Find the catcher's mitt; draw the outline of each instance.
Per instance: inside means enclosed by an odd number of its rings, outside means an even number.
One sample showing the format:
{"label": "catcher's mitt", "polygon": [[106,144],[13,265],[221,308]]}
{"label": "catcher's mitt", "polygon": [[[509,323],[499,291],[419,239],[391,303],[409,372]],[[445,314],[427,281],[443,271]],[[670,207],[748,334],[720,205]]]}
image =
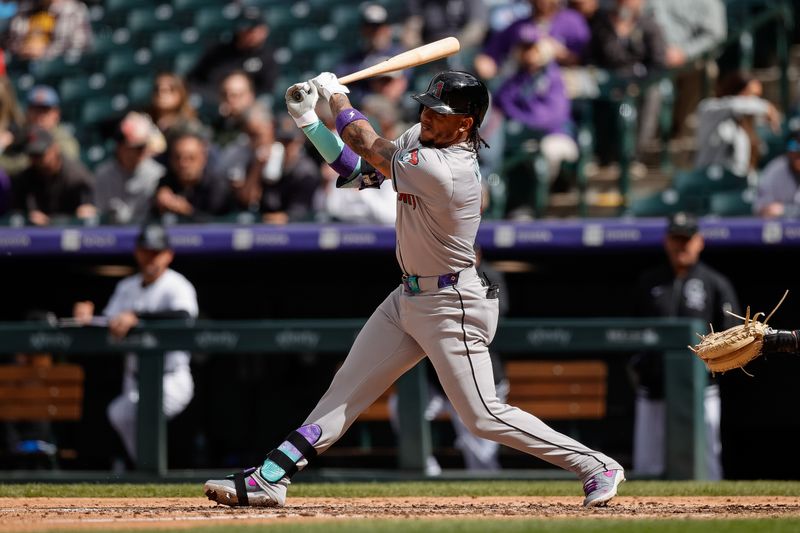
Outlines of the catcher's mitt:
{"label": "catcher's mitt", "polygon": [[787,290],[780,301],[768,316],[761,322],[757,319],[765,313],[756,313],[751,319],[749,305],[743,317],[727,312],[745,323],[720,332],[712,332],[706,335],[699,335],[700,341],[697,345],[688,347],[701,358],[712,373],[723,372],[736,368],[741,368],[764,352],[798,352],[798,338],[797,331],[774,330],[768,327],[768,321],[783,302],[788,294]]}

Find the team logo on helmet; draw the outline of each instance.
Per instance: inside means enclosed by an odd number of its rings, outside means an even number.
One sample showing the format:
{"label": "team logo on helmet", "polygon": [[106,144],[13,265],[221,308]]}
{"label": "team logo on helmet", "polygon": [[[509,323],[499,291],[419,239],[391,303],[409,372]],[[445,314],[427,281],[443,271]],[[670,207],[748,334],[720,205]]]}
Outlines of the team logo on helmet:
{"label": "team logo on helmet", "polygon": [[434,88],[433,93],[436,98],[441,98],[442,91],[444,86],[444,82],[442,81],[438,81],[440,82],[437,82]]}

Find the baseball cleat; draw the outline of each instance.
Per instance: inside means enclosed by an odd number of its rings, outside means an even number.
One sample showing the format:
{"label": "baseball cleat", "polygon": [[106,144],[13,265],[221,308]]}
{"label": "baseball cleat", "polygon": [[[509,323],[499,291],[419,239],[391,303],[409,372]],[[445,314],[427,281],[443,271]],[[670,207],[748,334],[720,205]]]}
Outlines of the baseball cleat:
{"label": "baseball cleat", "polygon": [[609,470],[593,475],[585,481],[583,486],[585,495],[583,506],[588,507],[606,506],[611,499],[617,494],[617,488],[619,484],[625,481],[624,470]]}
{"label": "baseball cleat", "polygon": [[208,499],[224,505],[232,506],[284,507],[287,487],[291,483],[286,477],[275,483],[271,483],[265,480],[260,474],[260,469],[256,467],[230,475],[220,480],[208,480],[204,486],[204,492]]}

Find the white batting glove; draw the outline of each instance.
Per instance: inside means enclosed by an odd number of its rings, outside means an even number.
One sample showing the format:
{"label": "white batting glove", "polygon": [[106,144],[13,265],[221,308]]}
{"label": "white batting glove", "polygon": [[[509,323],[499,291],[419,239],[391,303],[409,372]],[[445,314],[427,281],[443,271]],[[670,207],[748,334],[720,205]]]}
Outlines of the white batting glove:
{"label": "white batting glove", "polygon": [[308,82],[302,82],[291,86],[285,93],[285,99],[288,111],[294,120],[298,127],[302,128],[318,121],[319,119],[315,111],[315,107],[319,97],[317,87]]}
{"label": "white batting glove", "polygon": [[336,75],[329,72],[323,72],[318,76],[310,80],[311,84],[316,86],[320,94],[327,100],[329,100],[333,94],[345,94],[349,93],[349,89],[340,83]]}

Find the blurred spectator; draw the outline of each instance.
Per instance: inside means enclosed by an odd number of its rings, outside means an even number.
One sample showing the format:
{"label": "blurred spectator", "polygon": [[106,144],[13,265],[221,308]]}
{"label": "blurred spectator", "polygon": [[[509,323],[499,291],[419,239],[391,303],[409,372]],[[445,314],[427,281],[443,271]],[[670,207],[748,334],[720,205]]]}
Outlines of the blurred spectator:
{"label": "blurred spectator", "polygon": [[215,101],[218,88],[225,77],[235,71],[242,71],[246,73],[259,95],[271,92],[278,73],[278,67],[273,58],[274,50],[268,41],[269,27],[261,11],[256,6],[245,6],[236,23],[236,31],[232,41],[215,44],[207,49],[187,77],[191,87],[209,101]]}
{"label": "blurred spectator", "polygon": [[268,179],[278,179],[284,147],[275,140],[273,117],[270,111],[259,103],[254,103],[241,114],[241,133],[220,150],[216,163],[219,173],[228,179],[239,207],[255,213],[259,213],[263,189],[263,182]]}
{"label": "blurred spectator", "polygon": [[167,72],[157,74],[154,83],[148,113],[154,122],[167,139],[183,130],[187,129],[198,122],[196,111],[190,103],[188,91],[182,78],[176,74]]}
{"label": "blurred spectator", "polygon": [[46,130],[54,137],[65,157],[73,159],[80,159],[80,147],[76,138],[66,129],[61,124],[60,99],[56,91],[51,86],[39,85],[34,87],[28,92],[26,115],[28,127],[37,126]]}
{"label": "blurred spectator", "polygon": [[794,132],[787,141],[785,154],[774,158],[763,170],[759,178],[756,199],[753,206],[754,214],[767,218],[788,217],[795,218],[800,217],[800,133]]}
{"label": "blurred spectator", "polygon": [[726,8],[722,0],[647,0],[646,11],[652,15],[657,24],[661,27],[667,45],[665,59],[667,67],[679,67],[711,50],[718,44],[725,40],[727,33]]}
{"label": "blurred spectator", "polygon": [[[262,164],[262,173],[263,192],[261,206],[264,222],[275,224],[307,220],[312,217],[314,196],[321,180],[319,167],[305,150],[305,137],[288,116],[284,116],[277,126],[277,136],[278,144],[273,146],[266,164]],[[263,137],[266,131],[258,132],[258,128],[252,127],[259,123],[248,120],[246,127],[251,138]],[[271,171],[269,167],[275,167],[277,171]]]}
{"label": "blurred spectator", "polygon": [[[616,0],[615,7],[610,10],[601,10],[594,16],[592,30],[592,62],[599,67],[609,70],[615,75],[622,78],[641,79],[665,67],[665,44],[661,30],[654,20],[643,11],[644,0]],[[661,105],[661,97],[657,86],[652,86],[645,90],[640,108],[637,141],[638,151],[655,138],[658,127],[658,116]],[[605,150],[600,142],[600,152]],[[600,117],[604,117],[601,110]]]}
{"label": "blurred spectator", "polygon": [[320,174],[317,164],[304,149],[305,136],[292,123],[275,122],[270,111],[259,103],[254,103],[241,114],[242,124],[242,134],[222,150],[217,163],[220,173],[227,177],[233,190],[235,198],[240,208],[256,213],[261,212],[264,222],[279,224],[308,219],[312,210],[312,199],[320,181]]}
{"label": "blurred spectator", "polygon": [[531,130],[531,136],[540,137],[539,150],[547,161],[549,178],[551,182],[558,176],[562,162],[572,162],[577,160],[579,154],[577,144],[570,134],[572,128],[570,106],[558,66],[547,51],[547,40],[533,24],[518,25],[517,47],[519,51],[519,65],[516,73],[502,83],[493,98],[494,107],[481,133],[485,135],[490,148],[482,152],[482,175],[500,171],[504,150],[505,120],[516,121]]}
{"label": "blurred spectator", "polygon": [[[143,227],[137,238],[134,254],[139,272],[123,279],[118,283],[103,313],[107,321],[109,331],[115,338],[123,338],[142,321],[197,318],[198,306],[195,288],[184,276],[169,268],[175,256],[165,229],[159,225],[152,224]],[[138,356],[130,352],[125,358],[122,392],[108,405],[107,415],[111,424],[118,433],[130,458],[135,462],[137,458],[137,420],[139,393],[137,376]],[[184,410],[193,398],[194,384],[190,367],[190,353],[183,351],[171,351],[164,353],[163,395],[163,412],[167,419],[173,418]],[[75,302],[72,314],[78,322],[86,325],[98,322],[94,316],[94,304],[90,301]]]}
{"label": "blurred spectator", "polygon": [[[727,25],[726,6],[722,0],[647,0],[646,10],[652,14],[655,21],[661,28],[667,45],[665,55],[666,66],[670,68],[683,67],[712,50],[727,38]],[[678,133],[688,115],[695,110],[698,103],[703,96],[703,88],[707,71],[705,61],[677,74],[674,79],[675,101],[673,115],[673,132]],[[714,61],[713,57],[709,57],[708,61]]]}
{"label": "blurred spectator", "polygon": [[519,42],[521,28],[533,24],[540,33],[542,42],[541,49],[548,59],[553,59],[561,65],[575,65],[581,63],[591,37],[587,23],[580,13],[563,7],[560,0],[529,0],[533,9],[531,17],[517,20],[505,29],[490,36],[482,51],[475,59],[475,69],[480,77],[488,80],[496,76],[511,52]]}
{"label": "blurred spectator", "polygon": [[182,132],[170,141],[168,148],[168,163],[166,175],[159,182],[154,200],[154,208],[159,214],[170,213],[186,218],[198,220],[228,213],[231,207],[231,199],[230,188],[226,180],[216,175],[208,161],[208,140],[196,132]]}
{"label": "blurred spectator", "polygon": [[220,83],[219,92],[219,98],[218,115],[212,126],[214,133],[214,140],[217,145],[223,147],[236,139],[243,132],[243,115],[246,110],[254,105],[256,101],[256,96],[252,80],[242,71],[234,71],[225,76]]}
{"label": "blurred spectator", "polygon": [[760,155],[759,147],[760,143],[756,129],[756,119],[763,117],[767,120],[774,131],[779,132],[781,125],[780,113],[773,104],[761,97],[763,90],[761,83],[750,75],[737,70],[727,74],[720,79],[717,89],[717,97],[703,99],[698,106],[697,151],[695,158],[695,168],[702,168],[713,165],[719,165],[740,176],[748,176],[755,171]]}
{"label": "blurred spectator", "polygon": [[88,169],[79,161],[64,157],[56,140],[49,132],[39,127],[33,127],[27,135],[25,149],[32,163],[27,169],[15,176],[12,187],[16,208],[25,211],[30,221],[36,225],[48,225],[55,216],[69,217],[74,216],[82,219],[94,217],[97,211],[92,203],[94,178]]}
{"label": "blurred spectator", "polygon": [[568,0],[568,7],[581,14],[587,22],[591,30],[593,20],[595,16],[599,11],[601,6],[599,0]]}
{"label": "blurred spectator", "polygon": [[666,64],[665,52],[666,47],[661,29],[651,17],[643,11],[644,0],[616,0],[614,8],[609,10],[601,10],[595,16],[592,31],[592,62],[598,66],[612,71],[620,76],[641,78],[656,70],[664,68]]}
{"label": "blurred spectator", "polygon": [[115,137],[116,145],[113,157],[99,165],[96,170],[95,205],[102,216],[107,218],[109,222],[120,224],[143,223],[148,214],[156,187],[165,173],[165,168],[153,159],[153,155],[162,152],[165,148],[164,137],[148,116],[131,111],[122,120],[117,128]]}
{"label": "blurred spectator", "polygon": [[24,142],[25,115],[17,100],[13,84],[10,78],[5,75],[0,75],[0,166],[6,173],[13,174],[22,171],[29,163],[27,157],[22,150]]}
{"label": "blurred spectator", "polygon": [[10,22],[5,45],[13,56],[26,60],[49,59],[68,53],[80,53],[91,48],[93,41],[93,36],[87,7],[84,3],[76,0],[27,0],[20,3],[18,12]]}
{"label": "blurred spectator", "polygon": [[[487,30],[488,20],[488,10],[483,0],[411,0],[407,3],[410,15],[405,22],[402,40],[405,47],[410,49],[415,47],[451,36],[457,37],[461,45],[462,54],[482,45]],[[451,65],[452,67],[464,69],[465,65]]]}
{"label": "blurred spectator", "polygon": [[[699,230],[697,218],[690,214],[681,212],[670,217],[664,241],[667,263],[646,272],[640,277],[637,288],[637,306],[634,316],[671,317],[695,317],[719,332],[739,322],[725,312],[740,313],[737,297],[729,279],[700,261],[700,255],[704,247],[704,239]],[[634,471],[641,475],[662,475],[665,469],[666,420],[665,416],[663,354],[659,352],[643,352],[635,356],[631,363],[631,369],[637,394],[635,408],[633,462]],[[705,391],[704,402],[707,447],[706,452],[707,480],[722,480],[720,429],[721,404],[718,385],[712,376]]]}
{"label": "blurred spectator", "polygon": [[[361,40],[359,48],[347,56],[341,64],[335,69],[339,76],[351,73],[375,64],[404,51],[402,46],[394,42],[393,32],[386,9],[378,4],[367,3],[361,6]],[[348,84],[351,100],[359,106],[364,96],[369,93],[369,80]],[[404,78],[408,75],[401,73]]]}

